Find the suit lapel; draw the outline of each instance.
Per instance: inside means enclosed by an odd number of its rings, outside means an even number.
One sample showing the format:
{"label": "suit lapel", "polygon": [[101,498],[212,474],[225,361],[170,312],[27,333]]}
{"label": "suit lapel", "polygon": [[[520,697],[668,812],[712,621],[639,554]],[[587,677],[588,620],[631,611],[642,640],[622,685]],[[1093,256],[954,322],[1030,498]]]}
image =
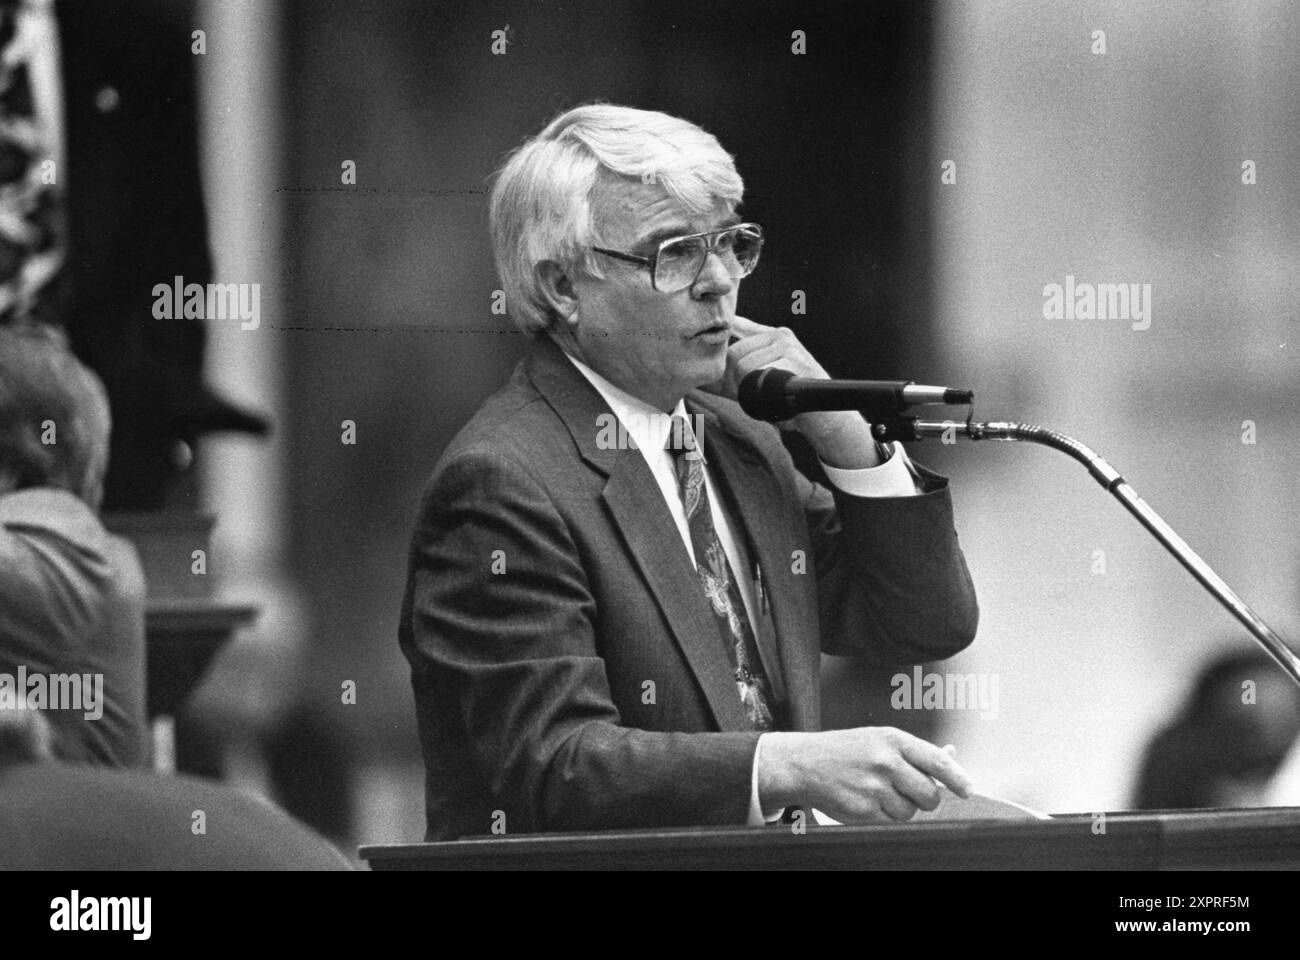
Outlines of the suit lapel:
{"label": "suit lapel", "polygon": [[548,337],[537,339],[525,365],[528,377],[566,425],[583,459],[608,478],[602,496],[641,574],[669,624],[672,636],[700,687],[719,730],[743,730],[749,727],[730,663],[708,603],[659,487],[638,450],[603,447],[597,444],[601,416],[613,416],[603,398]]}
{"label": "suit lapel", "polygon": [[717,624],[656,481],[638,451],[628,449],[620,459],[603,492],[605,500],[641,572],[670,625],[675,640],[700,685],[720,730],[748,729],[749,723],[737,692],[734,674],[718,633]]}
{"label": "suit lapel", "polygon": [[[719,730],[749,729],[726,652],[718,639],[716,623],[654,477],[638,451],[599,446],[600,416],[614,416],[600,395],[547,336],[538,337],[524,365],[529,379],[566,425],[583,459],[608,478],[602,496],[641,574],[670,626],[672,635],[706,699]],[[705,417],[704,456],[752,557],[764,570],[773,630],[757,630],[759,652],[775,693],[785,701],[791,729],[820,730],[818,643],[808,633],[818,631],[818,612],[807,591],[791,587],[790,567],[795,549],[808,550],[811,545],[796,541],[784,518],[789,512],[765,458],[751,442],[723,421],[711,397],[693,390],[686,400],[688,411]]]}

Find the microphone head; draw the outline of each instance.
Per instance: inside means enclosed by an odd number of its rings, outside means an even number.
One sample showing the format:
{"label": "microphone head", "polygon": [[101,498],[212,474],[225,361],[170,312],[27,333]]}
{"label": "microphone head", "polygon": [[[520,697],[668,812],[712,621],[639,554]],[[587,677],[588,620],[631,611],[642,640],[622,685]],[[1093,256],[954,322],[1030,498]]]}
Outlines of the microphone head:
{"label": "microphone head", "polygon": [[786,392],[786,385],[796,376],[791,372],[772,367],[765,367],[751,372],[742,379],[738,387],[738,401],[746,414],[753,419],[775,422],[788,419],[796,413]]}

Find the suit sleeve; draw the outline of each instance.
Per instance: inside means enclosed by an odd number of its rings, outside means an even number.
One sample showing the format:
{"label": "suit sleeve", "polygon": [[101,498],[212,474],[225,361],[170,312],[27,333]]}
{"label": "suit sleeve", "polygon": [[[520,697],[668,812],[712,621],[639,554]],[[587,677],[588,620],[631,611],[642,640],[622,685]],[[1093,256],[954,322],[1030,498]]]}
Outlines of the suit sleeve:
{"label": "suit sleeve", "polygon": [[747,814],[757,733],[664,733],[622,727],[594,634],[595,604],[577,548],[551,497],[525,468],[496,452],[470,451],[453,458],[439,470],[424,501],[412,551],[409,651],[417,698],[435,695],[452,704],[468,750],[487,787],[507,815],[510,831],[625,828],[693,824],[744,824]]}
{"label": "suit sleeve", "polygon": [[813,482],[798,471],[778,439],[768,448],[793,485],[794,495],[802,505],[812,545],[818,588],[817,598],[823,653],[868,656],[883,662],[902,664],[923,663],[950,657],[969,645],[975,637],[979,616],[976,595],[954,525],[952,503],[947,479],[911,461],[918,480],[915,496],[861,497]]}

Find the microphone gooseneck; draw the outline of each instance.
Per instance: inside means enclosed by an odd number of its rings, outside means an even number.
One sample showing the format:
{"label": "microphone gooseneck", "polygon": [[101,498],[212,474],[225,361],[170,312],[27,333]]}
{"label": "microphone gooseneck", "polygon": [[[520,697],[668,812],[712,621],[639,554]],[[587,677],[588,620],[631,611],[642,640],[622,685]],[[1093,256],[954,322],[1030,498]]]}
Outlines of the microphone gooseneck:
{"label": "microphone gooseneck", "polygon": [[897,415],[873,426],[872,431],[877,440],[918,440],[928,437],[941,437],[943,442],[955,443],[957,439],[1015,441],[1035,443],[1060,451],[1084,465],[1095,480],[1121,504],[1256,640],[1295,683],[1300,684],[1300,658],[1282,639],[1177,533],[1132,487],[1118,471],[1088,446],[1075,439],[1043,426],[1010,422],[932,421]]}

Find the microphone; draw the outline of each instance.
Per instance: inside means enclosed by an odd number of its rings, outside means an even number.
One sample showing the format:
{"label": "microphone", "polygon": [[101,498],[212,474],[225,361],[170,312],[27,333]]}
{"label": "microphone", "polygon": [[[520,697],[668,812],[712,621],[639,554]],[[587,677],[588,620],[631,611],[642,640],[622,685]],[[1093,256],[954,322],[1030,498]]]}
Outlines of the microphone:
{"label": "microphone", "polygon": [[869,419],[892,418],[912,406],[930,404],[962,405],[973,403],[973,392],[947,387],[918,385],[911,381],[827,380],[803,378],[775,367],[765,367],[747,374],[738,386],[738,400],[745,413],[753,419],[768,421],[782,421],[804,412],[851,410],[859,411]]}

